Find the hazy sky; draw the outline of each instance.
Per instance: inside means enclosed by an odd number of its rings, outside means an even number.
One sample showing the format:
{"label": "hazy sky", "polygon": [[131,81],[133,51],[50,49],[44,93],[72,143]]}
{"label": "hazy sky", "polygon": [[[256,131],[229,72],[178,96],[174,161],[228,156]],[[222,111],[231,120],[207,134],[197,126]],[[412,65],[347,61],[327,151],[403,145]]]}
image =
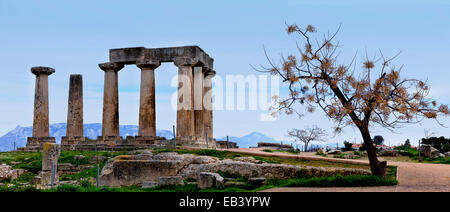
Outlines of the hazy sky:
{"label": "hazy sky", "polygon": [[[431,87],[431,95],[440,102],[449,104],[450,76],[450,4],[446,1],[387,1],[329,0],[287,1],[283,0],[209,1],[117,1],[111,0],[79,1],[28,1],[0,0],[0,73],[0,136],[19,125],[31,127],[33,115],[34,75],[29,71],[32,66],[49,66],[56,69],[56,73],[49,77],[50,123],[66,122],[69,74],[82,74],[84,85],[84,123],[100,123],[102,114],[103,74],[97,64],[108,61],[108,49],[140,46],[147,47],[161,47],[191,45],[198,45],[214,58],[217,74],[224,79],[226,74],[257,74],[250,65],[267,64],[262,47],[264,45],[273,59],[282,54],[295,53],[295,42],[300,41],[297,37],[286,34],[284,23],[313,24],[323,33],[332,32],[341,23],[342,27],[337,39],[342,43],[342,57],[350,60],[354,53],[366,51],[371,55],[381,49],[386,56],[402,52],[396,61],[398,65],[404,65],[402,75],[427,80]],[[302,118],[282,116],[275,121],[267,122],[260,121],[261,111],[215,111],[214,116],[214,132],[216,137],[228,135],[241,136],[256,130],[274,138],[284,139],[287,130],[292,127],[301,128],[316,123],[329,131],[333,123],[324,118],[322,110]],[[134,66],[126,66],[119,74],[120,124],[138,124],[140,70]],[[170,129],[175,122],[176,112],[170,105],[171,96],[177,89],[170,84],[177,71],[176,67],[170,62],[156,69],[157,115],[157,129]],[[440,127],[434,122],[427,121],[420,125],[408,125],[394,133],[376,127],[371,134],[383,135],[387,143],[395,144],[410,138],[414,143],[423,136],[423,129],[429,129],[450,138],[450,129]],[[343,134],[328,140],[341,142],[345,140],[361,142],[359,132],[347,127]],[[440,120],[450,128],[450,118]]]}

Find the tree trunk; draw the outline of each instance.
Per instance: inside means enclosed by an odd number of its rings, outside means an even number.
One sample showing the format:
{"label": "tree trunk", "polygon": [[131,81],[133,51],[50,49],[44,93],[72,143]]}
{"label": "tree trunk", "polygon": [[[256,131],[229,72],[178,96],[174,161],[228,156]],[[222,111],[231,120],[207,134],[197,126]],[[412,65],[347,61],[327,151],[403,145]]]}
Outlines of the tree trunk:
{"label": "tree trunk", "polygon": [[307,147],[308,149],[308,143],[305,142],[305,144],[304,151],[307,152],[308,151]]}
{"label": "tree trunk", "polygon": [[385,177],[386,175],[386,169],[387,163],[388,162],[384,161],[379,162],[376,154],[376,150],[369,132],[368,127],[363,127],[365,128],[360,128],[360,131],[362,135],[364,142],[364,147],[365,145],[367,151],[370,164],[371,171],[373,175],[375,175]]}

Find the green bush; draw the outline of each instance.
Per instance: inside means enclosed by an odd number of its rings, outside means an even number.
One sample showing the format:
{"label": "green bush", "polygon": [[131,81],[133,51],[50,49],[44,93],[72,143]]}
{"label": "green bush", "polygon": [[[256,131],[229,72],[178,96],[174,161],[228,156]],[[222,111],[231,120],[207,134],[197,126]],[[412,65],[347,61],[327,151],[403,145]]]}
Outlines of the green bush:
{"label": "green bush", "polygon": [[353,150],[352,146],[353,144],[349,142],[345,141],[344,142],[344,148],[342,148],[342,151],[349,151]]}

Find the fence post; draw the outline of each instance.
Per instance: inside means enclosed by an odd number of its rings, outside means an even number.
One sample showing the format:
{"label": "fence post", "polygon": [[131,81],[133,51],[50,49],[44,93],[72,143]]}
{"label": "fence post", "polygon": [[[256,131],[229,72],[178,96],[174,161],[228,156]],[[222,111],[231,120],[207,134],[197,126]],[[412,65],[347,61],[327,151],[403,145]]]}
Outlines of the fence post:
{"label": "fence post", "polygon": [[56,166],[54,162],[52,163],[51,178],[51,187],[53,190],[54,186],[56,171]]}
{"label": "fence post", "polygon": [[173,133],[174,145],[175,150],[176,148],[176,138],[175,125],[173,125]]}
{"label": "fence post", "polygon": [[97,162],[97,188],[101,187],[100,186],[99,179],[99,173],[100,175],[99,171],[100,173],[99,165]]}

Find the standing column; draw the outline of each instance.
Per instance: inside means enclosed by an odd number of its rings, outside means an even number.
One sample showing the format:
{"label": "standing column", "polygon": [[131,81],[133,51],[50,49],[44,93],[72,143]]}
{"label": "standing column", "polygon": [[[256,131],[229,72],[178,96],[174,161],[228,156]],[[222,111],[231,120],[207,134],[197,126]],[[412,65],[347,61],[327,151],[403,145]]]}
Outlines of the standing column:
{"label": "standing column", "polygon": [[70,75],[69,91],[68,108],[67,125],[67,129],[66,136],[71,137],[83,137],[83,94],[82,79],[82,75]]}
{"label": "standing column", "polygon": [[195,134],[195,128],[193,102],[193,72],[192,68],[196,63],[193,59],[189,58],[176,58],[173,63],[179,68],[178,75],[178,80],[177,119],[177,127],[176,131],[178,138],[192,138]]}
{"label": "standing column", "polygon": [[36,75],[35,88],[34,111],[33,124],[33,128],[32,137],[27,137],[27,142],[26,146],[23,150],[30,151],[38,151],[42,149],[44,143],[55,143],[55,137],[49,137],[49,109],[48,86],[48,76],[55,72],[54,68],[44,67],[32,67],[31,72]]}
{"label": "standing column", "polygon": [[99,67],[105,72],[104,83],[103,110],[102,131],[102,135],[103,139],[110,137],[119,137],[119,119],[118,84],[118,73],[124,66],[123,64],[107,62],[109,63],[105,63],[99,64]]}
{"label": "standing column", "polygon": [[213,115],[212,94],[212,78],[215,76],[216,72],[211,70],[205,73],[204,84],[203,106],[204,106],[203,112],[203,116],[204,130],[208,135],[208,138],[213,138]]}
{"label": "standing column", "polygon": [[44,67],[31,67],[31,72],[36,75],[35,95],[34,104],[33,134],[32,132],[32,137],[49,137],[49,110],[48,87],[48,76],[55,72],[54,68]]}
{"label": "standing column", "polygon": [[84,140],[83,133],[83,92],[82,79],[82,75],[76,74],[72,74],[74,75],[70,75],[69,86],[68,108],[66,136],[61,138],[61,143],[69,145],[78,143],[78,141]]}
{"label": "standing column", "polygon": [[194,81],[194,109],[195,131],[195,135],[197,139],[200,139],[205,137],[204,133],[203,114],[203,80],[204,78],[203,73],[203,69],[204,68],[196,66],[198,67],[194,67],[194,77],[193,75]]}
{"label": "standing column", "polygon": [[155,96],[155,79],[154,70],[160,65],[159,61],[155,62],[151,61],[138,61],[136,64],[141,70],[140,99],[139,118],[139,127],[138,136],[147,136],[156,137],[156,131]]}

